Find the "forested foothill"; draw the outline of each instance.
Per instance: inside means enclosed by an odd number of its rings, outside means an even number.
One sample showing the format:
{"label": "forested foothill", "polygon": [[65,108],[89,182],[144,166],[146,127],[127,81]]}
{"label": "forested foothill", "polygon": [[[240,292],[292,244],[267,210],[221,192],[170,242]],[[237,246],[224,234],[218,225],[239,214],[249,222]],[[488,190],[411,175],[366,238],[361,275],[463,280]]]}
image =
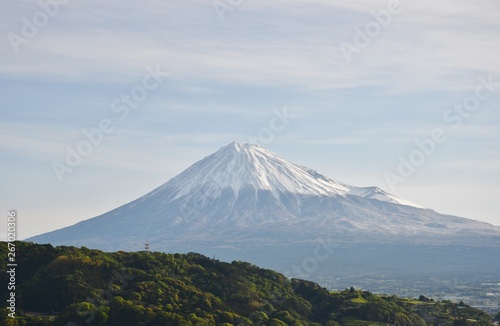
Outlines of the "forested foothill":
{"label": "forested foothill", "polygon": [[[422,296],[417,299],[405,299],[389,295],[378,295],[352,288],[339,292],[332,292],[315,283],[298,279],[290,279],[279,273],[244,262],[236,261],[226,263],[194,253],[182,254],[171,254],[156,252],[117,252],[109,253],[97,250],[62,246],[58,247],[16,241],[17,269],[15,294],[17,302],[16,319],[9,318],[6,304],[2,309],[0,325],[103,325],[130,326],[143,325],[352,325],[489,325],[494,322],[487,313],[470,307],[463,303],[439,302]],[[1,274],[2,284],[7,284],[9,276],[6,272],[4,263]],[[7,245],[3,241],[0,245],[0,253],[7,258]],[[10,293],[2,291],[2,299],[5,303]]]}

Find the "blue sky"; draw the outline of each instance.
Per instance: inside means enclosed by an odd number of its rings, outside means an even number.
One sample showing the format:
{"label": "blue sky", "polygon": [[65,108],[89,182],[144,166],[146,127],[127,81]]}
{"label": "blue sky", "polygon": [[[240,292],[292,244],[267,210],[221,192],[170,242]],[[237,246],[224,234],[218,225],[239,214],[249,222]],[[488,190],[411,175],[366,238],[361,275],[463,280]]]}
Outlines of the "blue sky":
{"label": "blue sky", "polygon": [[[99,215],[141,196],[182,171],[191,164],[234,140],[244,142],[251,139],[296,163],[308,166],[336,180],[359,186],[376,185],[396,195],[444,213],[468,217],[500,225],[500,150],[500,5],[497,0],[460,1],[329,1],[323,0],[253,1],[108,1],[44,0],[40,1],[3,1],[0,5],[0,181],[0,205],[6,216],[9,209],[18,209],[20,239],[53,230]],[[85,138],[81,130],[94,130],[104,118],[113,121],[114,127],[71,172],[64,173],[62,183],[53,171],[54,162],[65,164],[68,147],[75,149]],[[144,96],[123,120],[111,104],[141,87],[150,69],[159,69],[163,75]],[[429,141],[437,128],[447,137],[422,156],[416,142]],[[416,161],[411,172],[403,177],[398,171],[401,159]],[[278,111],[293,115],[285,125],[273,126]],[[472,109],[459,116],[454,107],[466,104]],[[346,59],[345,45],[356,48]],[[400,177],[396,183],[387,180],[388,175]],[[365,34],[365,43],[359,43],[360,31]],[[3,222],[0,233],[5,233]]]}

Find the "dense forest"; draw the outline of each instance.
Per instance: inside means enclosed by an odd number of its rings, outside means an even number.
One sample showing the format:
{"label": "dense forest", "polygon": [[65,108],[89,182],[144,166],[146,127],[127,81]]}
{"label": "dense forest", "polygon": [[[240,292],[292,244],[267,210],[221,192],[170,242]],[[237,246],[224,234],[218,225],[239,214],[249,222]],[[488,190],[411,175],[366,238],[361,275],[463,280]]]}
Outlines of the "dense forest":
{"label": "dense forest", "polygon": [[[404,299],[388,295],[377,295],[352,288],[339,292],[331,292],[315,283],[297,279],[288,279],[284,275],[243,262],[224,263],[195,253],[183,254],[168,254],[156,252],[120,252],[110,253],[84,248],[58,247],[21,242],[16,242],[16,319],[8,318],[7,304],[1,309],[0,325],[115,325],[120,326],[137,325],[357,325],[491,325],[490,315],[461,303],[455,304],[447,301],[437,302],[422,296],[417,299]],[[3,263],[0,279],[4,290],[9,282],[9,276]],[[7,244],[2,242],[0,248],[2,256],[7,258]],[[1,292],[4,304],[10,295],[5,290]]]}

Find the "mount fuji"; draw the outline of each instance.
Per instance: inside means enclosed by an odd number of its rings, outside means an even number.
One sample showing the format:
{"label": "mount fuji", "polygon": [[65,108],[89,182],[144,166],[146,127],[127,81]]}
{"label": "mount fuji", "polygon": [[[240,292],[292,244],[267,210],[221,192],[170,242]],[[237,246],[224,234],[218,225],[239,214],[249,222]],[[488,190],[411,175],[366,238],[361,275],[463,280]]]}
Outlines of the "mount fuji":
{"label": "mount fuji", "polygon": [[[183,252],[194,251],[227,259],[246,260],[282,271],[310,256],[318,243],[328,244],[328,254],[346,268],[362,256],[365,262],[357,265],[358,270],[370,271],[379,266],[381,270],[400,265],[404,260],[408,266],[419,265],[430,259],[434,269],[471,265],[469,261],[456,258],[452,248],[477,248],[481,255],[471,255],[477,260],[490,262],[494,259],[487,252],[500,247],[500,227],[461,217],[445,215],[385,192],[377,187],[355,187],[329,178],[309,168],[292,163],[260,146],[233,142],[194,164],[178,175],[149,193],[129,203],[101,215],[65,228],[26,239],[38,243],[84,246],[106,250],[141,250],[146,240],[156,251]],[[402,249],[407,247],[415,261],[409,262],[408,252]],[[500,271],[496,263],[489,268]],[[324,263],[325,268],[332,264]]]}

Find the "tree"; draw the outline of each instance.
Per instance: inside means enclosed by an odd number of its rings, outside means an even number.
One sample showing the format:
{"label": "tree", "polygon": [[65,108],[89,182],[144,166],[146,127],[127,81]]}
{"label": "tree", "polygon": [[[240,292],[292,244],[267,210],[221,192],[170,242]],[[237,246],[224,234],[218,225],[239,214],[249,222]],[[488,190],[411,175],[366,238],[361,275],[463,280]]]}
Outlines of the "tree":
{"label": "tree", "polygon": [[130,300],[126,300],[120,296],[117,296],[112,299],[110,304],[109,319],[109,324],[112,325],[128,326],[126,325],[134,326],[141,322],[148,322],[149,317],[150,318],[154,316],[148,316],[146,309],[141,304],[136,304]]}
{"label": "tree", "polygon": [[421,295],[420,294],[418,301],[424,302],[428,302],[430,301],[429,298],[425,297],[427,296]]}
{"label": "tree", "polygon": [[57,318],[54,323],[54,325],[67,325],[69,322],[73,325],[106,325],[108,317],[105,311],[99,309],[91,303],[87,302],[80,302],[82,303],[72,304],[66,307],[62,313]]}

